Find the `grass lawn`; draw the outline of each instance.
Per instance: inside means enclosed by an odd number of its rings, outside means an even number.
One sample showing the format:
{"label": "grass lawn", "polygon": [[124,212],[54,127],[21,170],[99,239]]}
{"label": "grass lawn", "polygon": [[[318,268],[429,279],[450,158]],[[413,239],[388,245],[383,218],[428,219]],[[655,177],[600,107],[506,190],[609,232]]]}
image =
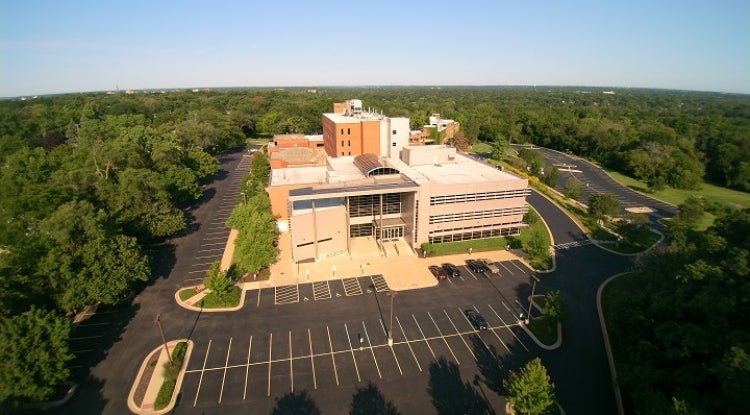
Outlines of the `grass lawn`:
{"label": "grass lawn", "polygon": [[492,151],[492,146],[488,144],[481,142],[477,142],[471,147],[473,152],[477,154],[490,154]]}
{"label": "grass lawn", "polygon": [[627,254],[639,253],[646,250],[658,242],[661,236],[649,228],[643,228],[629,233],[626,238],[621,241],[617,241],[609,243],[603,243],[602,245],[614,251]]}
{"label": "grass lawn", "polygon": [[225,308],[239,306],[240,298],[242,290],[238,286],[233,286],[228,294],[223,297],[219,297],[213,293],[207,294],[201,302],[202,308]]}
{"label": "grass lawn", "polygon": [[503,237],[497,237],[495,238],[489,238],[465,241],[440,243],[438,244],[427,244],[423,246],[427,252],[428,256],[436,256],[467,253],[470,247],[473,252],[477,252],[498,250],[502,249],[505,250],[510,243],[510,241]]}
{"label": "grass lawn", "polygon": [[529,330],[544,344],[550,346],[554,344],[557,340],[557,323],[552,319],[545,316],[538,317],[531,320],[528,325]]}
{"label": "grass lawn", "polygon": [[187,288],[180,290],[178,294],[181,301],[185,301],[195,295],[195,291],[194,288]]}

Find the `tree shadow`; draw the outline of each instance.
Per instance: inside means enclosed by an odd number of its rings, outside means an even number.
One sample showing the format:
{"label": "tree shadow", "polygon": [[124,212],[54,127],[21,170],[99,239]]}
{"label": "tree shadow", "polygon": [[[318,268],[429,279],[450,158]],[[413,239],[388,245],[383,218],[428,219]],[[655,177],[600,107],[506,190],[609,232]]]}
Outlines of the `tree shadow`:
{"label": "tree shadow", "polygon": [[[470,339],[472,343],[474,354],[476,357],[477,365],[484,383],[489,389],[498,394],[503,394],[502,380],[507,376],[508,371],[503,365],[502,358],[497,351],[494,345],[489,345],[489,349],[481,340],[478,335],[472,335]],[[479,379],[475,378],[474,384],[477,385]]]}
{"label": "tree shadow", "polygon": [[23,414],[47,414],[66,415],[89,414],[99,414],[103,413],[108,400],[103,397],[104,380],[89,375],[86,379],[76,380],[78,383],[78,387],[75,393],[68,402],[58,407],[54,407],[45,409],[35,409],[23,410],[18,413]]}
{"label": "tree shadow", "polygon": [[471,415],[490,414],[495,415],[494,411],[488,402],[486,396],[482,396],[471,383],[462,380],[458,366],[454,363],[447,361],[444,357],[440,357],[437,362],[431,363],[429,367],[430,378],[427,392],[430,394],[432,402],[438,415],[467,414]]}
{"label": "tree shadow", "polygon": [[353,396],[349,413],[351,415],[399,415],[400,413],[390,400],[388,402],[374,383],[368,381],[367,385],[363,388],[357,387],[357,391]]}
{"label": "tree shadow", "polygon": [[289,392],[282,396],[276,398],[276,403],[270,414],[272,415],[321,415],[321,412],[312,398],[308,396],[308,392],[304,390],[299,392]]}

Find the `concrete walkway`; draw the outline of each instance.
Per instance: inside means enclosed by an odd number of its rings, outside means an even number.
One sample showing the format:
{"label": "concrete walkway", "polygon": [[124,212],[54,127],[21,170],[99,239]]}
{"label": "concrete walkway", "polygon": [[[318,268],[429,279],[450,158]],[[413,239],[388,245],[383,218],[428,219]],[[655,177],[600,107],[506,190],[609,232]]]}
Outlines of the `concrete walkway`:
{"label": "concrete walkway", "polygon": [[[165,365],[169,360],[169,356],[163,345],[159,346],[147,355],[142,364],[130,391],[127,403],[130,410],[137,414],[163,414],[172,410],[175,404],[177,395],[180,389],[186,367],[193,349],[193,342],[186,339],[172,340],[165,345],[170,355],[178,343],[183,342],[187,342],[187,348],[171,399],[167,406],[158,410],[154,409],[155,402],[164,381],[163,371]],[[139,386],[144,375],[148,373],[150,362],[152,361],[155,354],[157,354],[157,360],[149,379],[146,391],[142,402],[136,402],[135,397],[136,391]]]}

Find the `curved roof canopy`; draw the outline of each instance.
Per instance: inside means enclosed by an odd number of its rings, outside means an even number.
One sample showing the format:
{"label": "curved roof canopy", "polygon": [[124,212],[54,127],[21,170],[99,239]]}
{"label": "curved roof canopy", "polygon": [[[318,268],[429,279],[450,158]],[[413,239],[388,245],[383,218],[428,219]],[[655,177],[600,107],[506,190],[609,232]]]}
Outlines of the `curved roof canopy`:
{"label": "curved roof canopy", "polygon": [[358,167],[361,172],[367,176],[372,176],[394,174],[399,174],[400,172],[396,169],[384,166],[380,161],[377,155],[370,153],[366,153],[356,156],[354,159],[354,164]]}

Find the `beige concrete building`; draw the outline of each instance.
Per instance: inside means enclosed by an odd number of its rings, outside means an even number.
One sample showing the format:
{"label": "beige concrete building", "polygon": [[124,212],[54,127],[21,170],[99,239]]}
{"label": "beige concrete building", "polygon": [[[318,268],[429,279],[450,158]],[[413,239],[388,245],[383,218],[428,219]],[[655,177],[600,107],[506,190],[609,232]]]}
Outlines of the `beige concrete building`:
{"label": "beige concrete building", "polygon": [[[327,158],[308,157],[307,152],[317,150],[298,141],[297,146],[280,151],[275,155],[282,160],[273,164],[268,190],[281,232],[289,232],[292,257],[295,262],[316,261],[332,256],[351,252],[352,241],[358,238],[379,246],[388,241],[402,241],[414,251],[422,244],[478,239],[496,236],[517,234],[524,225],[522,221],[526,210],[527,180],[459,153],[453,147],[438,145],[409,146],[409,120],[373,114],[363,117],[359,100],[352,100],[334,106],[341,113],[323,114],[323,142]],[[380,130],[378,136],[366,134],[369,128]],[[296,164],[283,160],[286,151],[290,160],[303,160]]]}

